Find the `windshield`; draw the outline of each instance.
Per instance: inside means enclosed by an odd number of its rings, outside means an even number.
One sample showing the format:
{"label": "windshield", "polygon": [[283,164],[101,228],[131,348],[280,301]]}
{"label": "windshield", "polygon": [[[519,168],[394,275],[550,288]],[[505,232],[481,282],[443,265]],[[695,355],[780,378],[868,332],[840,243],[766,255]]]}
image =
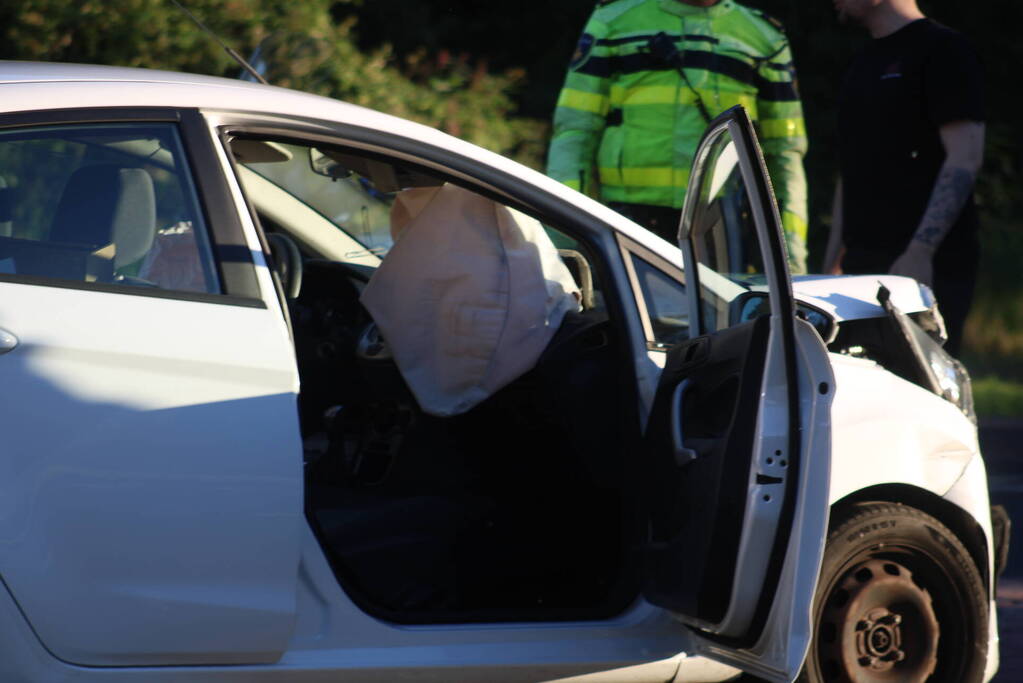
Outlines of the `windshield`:
{"label": "windshield", "polygon": [[368,177],[351,170],[346,177],[329,177],[315,172],[310,163],[310,148],[302,145],[274,142],[274,146],[286,152],[287,157],[282,156],[269,161],[249,161],[238,159],[243,165],[284,190],[329,221],[372,253],[381,257],[391,248],[390,211],[395,192],[381,192]]}

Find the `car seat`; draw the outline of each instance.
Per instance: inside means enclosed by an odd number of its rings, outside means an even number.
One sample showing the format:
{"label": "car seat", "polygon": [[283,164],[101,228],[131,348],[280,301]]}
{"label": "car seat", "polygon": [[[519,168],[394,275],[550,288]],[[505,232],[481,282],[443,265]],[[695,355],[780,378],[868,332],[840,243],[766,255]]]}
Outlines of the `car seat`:
{"label": "car seat", "polygon": [[111,164],[96,164],[78,168],[72,173],[62,192],[50,230],[50,241],[90,246],[98,258],[90,259],[85,278],[108,282],[117,280],[140,285],[126,270],[140,261],[152,247],[156,232],[156,205],[153,181],[147,170]]}

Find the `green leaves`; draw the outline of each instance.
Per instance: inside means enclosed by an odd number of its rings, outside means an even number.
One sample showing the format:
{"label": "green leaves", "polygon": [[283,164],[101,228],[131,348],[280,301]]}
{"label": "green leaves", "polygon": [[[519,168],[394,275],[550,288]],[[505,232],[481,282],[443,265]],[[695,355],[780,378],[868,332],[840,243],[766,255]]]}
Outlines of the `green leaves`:
{"label": "green leaves", "polygon": [[[513,118],[516,106],[510,95],[522,80],[523,72],[511,70],[497,75],[488,73],[485,62],[440,53],[419,52],[400,60],[387,44],[361,51],[357,45],[355,16],[336,23],[331,14],[332,0],[183,0],[184,5],[230,46],[246,57],[258,47],[269,66],[267,79],[277,85],[337,98],[431,125],[539,168],[546,140],[546,123]],[[152,68],[234,77],[241,71],[217,43],[168,0],[9,0],[0,12],[0,58],[91,63]]]}

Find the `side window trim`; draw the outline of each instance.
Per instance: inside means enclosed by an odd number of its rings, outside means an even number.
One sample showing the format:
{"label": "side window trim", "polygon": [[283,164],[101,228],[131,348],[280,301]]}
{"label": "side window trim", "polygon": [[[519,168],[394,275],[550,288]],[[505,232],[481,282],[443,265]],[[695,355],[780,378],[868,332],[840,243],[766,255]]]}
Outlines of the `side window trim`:
{"label": "side window trim", "polygon": [[104,123],[171,123],[177,125],[182,147],[189,166],[190,179],[207,226],[217,272],[223,294],[214,294],[145,288],[119,284],[71,281],[28,275],[0,274],[0,281],[192,301],[251,307],[265,307],[260,294],[251,253],[244,245],[244,235],[224,180],[219,174],[219,167],[201,115],[197,109],[179,109],[160,107],[115,107],[107,108],[56,109],[41,111],[0,114],[0,130],[46,126]]}
{"label": "side window trim", "polygon": [[6,283],[39,286],[61,289],[69,289],[155,298],[255,308],[266,308],[266,304],[260,299],[230,295],[163,289],[120,284],[71,280],[25,274],[13,275],[0,273],[0,283]]}
{"label": "side window trim", "polygon": [[186,155],[192,166],[197,193],[211,233],[218,271],[225,293],[241,297],[261,299],[261,293],[256,276],[253,258],[245,239],[244,232],[229,188],[225,179],[206,123],[197,109],[181,110],[181,132]]}
{"label": "side window trim", "polygon": [[[246,191],[245,186],[239,173],[239,169],[242,165],[233,152],[230,145],[231,135],[230,131],[222,126],[208,128],[215,133],[217,141],[220,145],[236,178],[237,182],[245,208],[255,229],[255,234],[269,269],[275,295],[278,305],[284,316],[285,323],[290,337],[294,340],[294,327],[283,286],[278,274],[276,266],[262,222]],[[203,126],[207,127],[207,123],[203,120]],[[240,239],[245,240],[243,235]]]}

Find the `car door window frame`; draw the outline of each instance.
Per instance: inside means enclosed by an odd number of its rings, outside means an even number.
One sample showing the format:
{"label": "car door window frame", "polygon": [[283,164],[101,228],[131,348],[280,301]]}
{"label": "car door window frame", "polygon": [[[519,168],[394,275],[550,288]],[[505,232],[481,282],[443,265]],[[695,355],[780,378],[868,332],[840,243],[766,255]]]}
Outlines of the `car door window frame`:
{"label": "car door window frame", "polygon": [[[766,235],[767,241],[758,240],[764,263],[772,311],[780,316],[792,317],[794,313],[793,293],[780,229],[772,230],[768,229],[771,219],[764,211],[764,204],[768,203],[776,226],[781,226],[781,221],[761,149],[744,133],[733,108],[719,116],[705,134],[705,139],[717,138],[726,131],[737,148],[738,165],[749,199],[755,225],[761,228],[757,233]],[[702,188],[692,184],[688,189],[680,223],[680,240],[683,251],[688,252],[689,260],[697,264],[697,260],[691,249],[689,237],[699,200],[698,193]],[[712,144],[701,145],[693,164],[692,177],[702,176],[704,167],[710,162],[709,155]],[[694,329],[705,334],[701,305],[693,311]],[[691,275],[693,285],[690,302],[699,298],[699,269]],[[790,329],[785,341],[787,346],[794,345],[794,335]]]}
{"label": "car door window frame", "polygon": [[622,258],[629,277],[630,286],[636,302],[637,312],[642,322],[648,351],[666,352],[671,346],[657,341],[650,314],[651,308],[646,299],[633,259],[638,258],[659,271],[666,277],[677,282],[684,288],[686,284],[685,273],[681,268],[649,249],[619,233],[616,236]]}
{"label": "car door window frame", "polygon": [[251,307],[265,308],[256,277],[254,261],[245,241],[243,230],[205,125],[197,109],[114,107],[109,108],[54,109],[24,113],[0,114],[0,130],[28,129],[49,126],[70,126],[102,123],[106,124],[167,123],[176,125],[186,166],[183,170],[195,193],[197,208],[202,214],[213,254],[214,266],[222,293],[189,292],[111,283],[89,282],[19,274],[0,274],[0,281],[64,288]]}

